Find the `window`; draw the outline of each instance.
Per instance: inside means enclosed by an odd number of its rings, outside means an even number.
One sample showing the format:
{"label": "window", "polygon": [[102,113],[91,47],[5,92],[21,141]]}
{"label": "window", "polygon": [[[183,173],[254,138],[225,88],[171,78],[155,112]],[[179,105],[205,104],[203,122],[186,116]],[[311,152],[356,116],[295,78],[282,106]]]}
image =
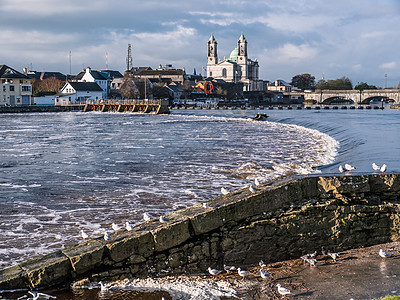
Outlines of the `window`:
{"label": "window", "polygon": [[226,68],[223,68],[222,71],[222,77],[226,78],[227,76],[227,72]]}
{"label": "window", "polygon": [[22,86],[22,90],[23,92],[27,92],[31,91],[31,87],[29,86]]}
{"label": "window", "polygon": [[210,70],[210,75],[209,73],[210,77],[212,76],[212,72]]}
{"label": "window", "polygon": [[3,92],[6,92],[6,87],[7,86],[3,85]]}
{"label": "window", "polygon": [[20,84],[23,84],[23,80],[20,80]]}
{"label": "window", "polygon": [[10,91],[14,91],[15,90],[13,85],[10,85]]}

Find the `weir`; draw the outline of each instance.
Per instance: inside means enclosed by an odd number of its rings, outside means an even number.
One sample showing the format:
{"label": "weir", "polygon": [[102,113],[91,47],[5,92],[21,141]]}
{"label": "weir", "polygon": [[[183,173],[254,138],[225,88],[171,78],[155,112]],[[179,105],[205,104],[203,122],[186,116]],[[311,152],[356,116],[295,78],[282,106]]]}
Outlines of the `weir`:
{"label": "weir", "polygon": [[319,249],[324,246],[334,251],[338,251],[400,240],[400,174],[373,174],[371,175],[358,175],[296,178],[289,177],[261,184],[253,194],[246,188],[207,201],[208,206],[204,207],[201,203],[166,215],[169,220],[162,225],[157,219],[136,225],[130,233],[125,230],[111,235],[111,241],[106,245],[102,237],[84,242],[26,262],[16,266],[0,271],[0,290],[47,288],[54,285],[85,284],[94,281],[104,281],[138,277],[157,276],[186,273],[191,274],[206,273],[208,266],[220,268],[225,264],[245,267],[255,264],[262,258],[266,263],[296,258]]}

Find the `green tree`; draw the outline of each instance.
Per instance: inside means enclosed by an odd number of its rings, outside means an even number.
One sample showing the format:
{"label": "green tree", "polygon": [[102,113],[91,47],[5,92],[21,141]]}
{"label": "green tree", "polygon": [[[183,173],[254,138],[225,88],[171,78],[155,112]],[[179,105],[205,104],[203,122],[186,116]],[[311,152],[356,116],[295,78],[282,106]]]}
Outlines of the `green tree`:
{"label": "green tree", "polygon": [[300,89],[304,91],[305,90],[314,90],[315,88],[315,77],[310,74],[306,73],[302,74],[299,74],[292,77],[291,85]]}
{"label": "green tree", "polygon": [[374,85],[369,85],[366,83],[362,82],[358,84],[353,88],[356,90],[361,90],[359,91],[371,89],[376,89],[378,88]]}
{"label": "green tree", "polygon": [[316,89],[320,89],[339,90],[352,90],[353,88],[351,80],[347,77],[343,77],[338,79],[325,81],[326,80],[319,80],[316,85]]}

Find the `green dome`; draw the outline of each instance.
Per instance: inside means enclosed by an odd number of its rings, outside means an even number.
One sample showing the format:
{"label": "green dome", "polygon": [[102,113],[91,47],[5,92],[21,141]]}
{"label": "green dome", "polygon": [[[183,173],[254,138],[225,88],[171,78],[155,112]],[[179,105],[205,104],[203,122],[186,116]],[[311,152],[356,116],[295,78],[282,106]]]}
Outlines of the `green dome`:
{"label": "green dome", "polygon": [[232,51],[229,58],[230,61],[237,62],[238,52],[238,48],[236,48],[233,50]]}

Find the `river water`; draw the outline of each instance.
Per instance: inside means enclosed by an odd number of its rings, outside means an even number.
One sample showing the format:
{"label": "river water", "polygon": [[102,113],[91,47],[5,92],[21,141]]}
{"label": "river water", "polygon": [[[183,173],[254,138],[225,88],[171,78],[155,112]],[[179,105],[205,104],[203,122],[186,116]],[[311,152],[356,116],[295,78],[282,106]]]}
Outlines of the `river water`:
{"label": "river water", "polygon": [[[0,120],[0,270],[31,258],[80,242],[80,233],[82,229],[92,237],[99,236],[106,230],[110,230],[112,221],[119,224],[141,222],[143,212],[147,211],[155,217],[217,196],[222,186],[232,190],[243,187],[257,178],[261,181],[291,174],[337,174],[339,164],[350,163],[357,167],[356,172],[372,173],[371,163],[388,164],[388,172],[400,172],[400,134],[400,111],[391,109],[379,110],[175,110],[169,116],[109,113],[82,113],[2,114]],[[268,121],[251,121],[257,112],[269,114]]]}

